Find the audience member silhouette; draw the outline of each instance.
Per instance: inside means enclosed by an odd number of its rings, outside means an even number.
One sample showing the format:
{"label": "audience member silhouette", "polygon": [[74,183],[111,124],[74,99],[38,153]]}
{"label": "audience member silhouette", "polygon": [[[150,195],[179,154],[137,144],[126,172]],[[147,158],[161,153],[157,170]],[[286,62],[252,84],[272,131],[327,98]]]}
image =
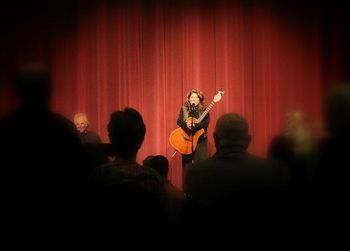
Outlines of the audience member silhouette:
{"label": "audience member silhouette", "polygon": [[76,113],[74,116],[74,123],[77,129],[81,142],[83,146],[86,158],[90,165],[94,168],[100,165],[105,164],[109,161],[104,148],[105,147],[100,138],[98,134],[92,131],[88,130],[89,122],[85,113]]}
{"label": "audience member silhouette", "polygon": [[320,142],[319,149],[319,164],[317,172],[317,176],[316,185],[317,193],[323,208],[341,211],[348,207],[345,199],[349,192],[350,188],[348,179],[349,175],[349,153],[350,131],[350,84],[340,84],[332,88],[326,101],[325,117],[326,137]]}
{"label": "audience member silhouette", "polygon": [[90,182],[99,186],[113,186],[127,182],[136,182],[150,192],[155,193],[161,192],[163,187],[161,178],[155,170],[149,168],[145,168],[136,162],[137,153],[143,142],[146,129],[141,115],[134,109],[130,108],[126,108],[122,111],[117,111],[111,114],[111,118],[108,127],[108,131],[111,144],[110,148],[111,148],[115,156],[115,160],[107,165],[97,168],[91,177]]}
{"label": "audience member silhouette", "polygon": [[164,184],[165,193],[167,201],[167,206],[170,222],[175,229],[178,226],[180,214],[181,212],[185,197],[183,192],[178,188],[171,183],[168,178],[169,168],[169,162],[167,158],[163,155],[159,155],[153,156],[151,155],[144,159],[143,166],[149,167],[157,171],[161,176],[163,180]]}
{"label": "audience member silhouette", "polygon": [[269,156],[274,159],[282,162],[287,164],[293,159],[297,156],[309,154],[312,151],[314,143],[312,139],[312,135],[310,127],[305,117],[302,113],[295,111],[288,111],[285,115],[285,124],[282,133],[274,138],[271,143],[269,150]]}
{"label": "audience member silhouette", "polygon": [[[215,145],[217,151],[214,156],[196,165],[190,169],[186,180],[187,186],[187,201],[184,216],[184,231],[188,234],[191,244],[199,243],[204,245],[230,243],[232,237],[235,236],[235,242],[243,241],[244,237],[248,237],[253,244],[258,236],[263,236],[265,224],[269,224],[270,228],[276,227],[277,220],[283,196],[287,186],[289,177],[288,172],[274,166],[265,159],[250,154],[246,151],[252,137],[248,134],[248,124],[242,116],[232,113],[221,115],[216,124],[214,134]],[[277,237],[276,230],[270,233]]]}
{"label": "audience member silhouette", "polygon": [[[319,246],[334,245],[342,246],[347,245],[347,239],[344,235],[343,227],[349,223],[348,216],[350,208],[348,207],[347,197],[349,193],[349,153],[350,131],[350,85],[346,83],[334,85],[327,96],[325,106],[324,114],[325,136],[320,141],[318,145],[317,160],[317,167],[315,173],[313,192],[314,197],[310,198],[311,206],[308,210],[310,211],[309,216],[306,220],[309,224],[308,231],[310,239]],[[303,205],[304,210],[307,208]]]}
{"label": "audience member silhouette", "polygon": [[[71,224],[76,204],[77,192],[81,189],[82,182],[87,175],[87,163],[84,157],[82,146],[73,123],[63,116],[53,112],[50,108],[51,86],[50,74],[46,68],[40,64],[31,63],[22,66],[14,76],[13,87],[20,100],[20,106],[12,113],[2,120],[0,124],[1,164],[3,172],[2,176],[4,188],[7,212],[12,225],[17,226],[17,238],[23,240],[27,238],[35,242],[34,235],[42,236],[40,239],[55,238],[58,230]],[[69,231],[68,230],[59,237],[63,242]],[[37,231],[27,229],[29,225]],[[24,236],[20,234],[26,229]]]}
{"label": "audience member silhouette", "polygon": [[51,84],[50,75],[46,68],[39,64],[32,63],[23,66],[16,75],[13,86],[20,100],[21,104],[19,108],[2,121],[0,126],[2,160],[7,168],[9,185],[13,188],[25,187],[27,189],[34,188],[38,188],[40,193],[44,193],[49,188],[53,190],[60,191],[66,187],[70,189],[72,185],[77,185],[79,180],[82,178],[86,163],[83,156],[82,147],[73,123],[63,116],[53,112],[50,107],[51,89]]}
{"label": "audience member silhouette", "polygon": [[[149,247],[153,246],[155,240],[160,244],[165,244],[169,233],[164,199],[164,188],[162,180],[160,176],[155,170],[142,166],[136,162],[137,153],[143,142],[146,129],[142,117],[139,112],[131,108],[125,108],[124,110],[113,112],[108,125],[108,131],[112,149],[116,159],[112,162],[95,169],[89,180],[91,191],[92,205],[91,205],[93,225],[97,224],[92,231],[93,237],[105,239],[108,236],[112,237],[111,244],[127,243],[131,247],[138,246]],[[117,227],[108,231],[106,228],[112,224]],[[139,233],[136,241],[135,239],[135,230]]]}
{"label": "audience member silhouette", "polygon": [[74,122],[77,128],[82,144],[86,144],[90,143],[97,144],[102,144],[102,142],[98,134],[90,130],[88,130],[89,124],[89,122],[85,113],[76,113],[74,116]]}
{"label": "audience member silhouette", "polygon": [[312,136],[311,127],[306,118],[301,112],[295,111],[288,111],[285,115],[285,124],[282,133],[271,140],[268,150],[268,158],[278,162],[280,166],[288,168],[291,174],[291,179],[290,190],[297,198],[297,200],[301,200],[302,195],[306,199],[311,194],[315,165],[315,141]]}

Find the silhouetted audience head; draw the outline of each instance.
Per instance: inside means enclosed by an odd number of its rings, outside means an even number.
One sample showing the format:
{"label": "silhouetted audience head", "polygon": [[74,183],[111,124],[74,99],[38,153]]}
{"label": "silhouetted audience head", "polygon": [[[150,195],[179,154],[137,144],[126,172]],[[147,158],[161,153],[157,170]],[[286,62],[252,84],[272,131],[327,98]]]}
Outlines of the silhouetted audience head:
{"label": "silhouetted audience head", "polygon": [[217,149],[218,149],[226,145],[239,145],[245,148],[247,148],[250,142],[251,138],[249,134],[248,127],[248,123],[241,115],[233,113],[228,113],[221,116],[218,120],[215,127],[214,134],[215,145]]}
{"label": "silhouetted audience head", "polygon": [[285,117],[284,134],[289,135],[295,135],[295,134],[298,129],[304,122],[304,118],[303,114],[297,111],[292,110],[285,112]]}
{"label": "silhouetted audience head", "polygon": [[145,159],[144,159],[142,164],[144,165],[142,166],[150,167],[150,163],[151,159],[155,156],[152,155],[147,156]]}
{"label": "silhouetted audience head", "polygon": [[50,104],[51,93],[52,89],[49,70],[43,65],[38,63],[30,63],[23,65],[15,75],[14,78],[14,89],[17,94],[20,98],[23,106],[28,107],[26,108],[35,107],[36,109],[41,108],[48,108]]}
{"label": "silhouetted audience head", "polygon": [[271,141],[268,148],[268,159],[270,159],[280,161],[284,163],[291,163],[295,157],[294,150],[293,152],[294,147],[294,143],[289,137],[285,137],[285,135],[279,135],[275,137],[271,140]]}
{"label": "silhouetted audience head", "polygon": [[109,138],[111,142],[114,152],[118,157],[127,159],[135,157],[137,153],[143,142],[146,131],[145,125],[142,118],[141,114],[136,110],[132,108],[126,108],[122,111],[117,111],[112,113],[108,127]]}
{"label": "silhouetted audience head", "polygon": [[143,165],[154,169],[161,175],[163,179],[167,179],[168,174],[169,170],[169,163],[168,159],[164,156],[160,155],[155,155],[157,156],[149,156],[143,160]]}
{"label": "silhouetted audience head", "polygon": [[326,102],[325,120],[326,128],[329,134],[333,136],[338,135],[338,136],[345,135],[350,135],[350,84],[340,84],[333,87],[328,96],[327,103]]}
{"label": "silhouetted audience head", "polygon": [[84,158],[82,146],[73,123],[65,117],[50,110],[51,86],[50,75],[48,70],[42,65],[38,63],[30,63],[22,66],[15,75],[13,81],[13,86],[21,102],[20,107],[7,116],[1,124],[0,136],[2,139],[1,145],[5,148],[8,169],[10,169],[9,176],[13,179],[12,183],[20,187],[36,188],[41,187],[40,195],[50,191],[61,193],[63,188],[68,190],[74,187],[80,186],[80,183],[87,173],[86,169],[88,164]]}
{"label": "silhouetted audience head", "polygon": [[291,164],[295,160],[303,155],[305,156],[312,153],[314,149],[314,140],[312,132],[310,123],[306,117],[302,112],[294,110],[290,110],[284,113],[284,122],[283,129],[282,133],[274,137],[271,141],[268,150],[268,155],[269,159],[274,159],[286,164],[287,163]]}

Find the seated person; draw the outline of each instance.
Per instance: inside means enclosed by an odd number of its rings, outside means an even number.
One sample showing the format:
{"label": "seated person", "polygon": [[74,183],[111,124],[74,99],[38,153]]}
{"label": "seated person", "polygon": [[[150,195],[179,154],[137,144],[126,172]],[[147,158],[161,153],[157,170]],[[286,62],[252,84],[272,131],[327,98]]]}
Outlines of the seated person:
{"label": "seated person", "polygon": [[84,113],[76,113],[74,117],[74,122],[79,133],[79,134],[82,144],[93,143],[97,144],[101,144],[102,142],[100,138],[96,133],[89,130],[88,129],[89,123],[87,117],[88,116]]}

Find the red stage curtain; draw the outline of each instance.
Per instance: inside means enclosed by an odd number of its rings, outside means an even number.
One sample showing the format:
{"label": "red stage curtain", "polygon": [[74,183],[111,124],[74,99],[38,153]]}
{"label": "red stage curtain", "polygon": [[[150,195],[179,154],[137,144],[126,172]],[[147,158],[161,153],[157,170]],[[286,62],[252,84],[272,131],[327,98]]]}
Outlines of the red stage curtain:
{"label": "red stage curtain", "polygon": [[179,154],[171,158],[174,151],[167,140],[170,132],[177,128],[176,122],[179,110],[188,91],[197,88],[203,91],[208,104],[221,87],[225,92],[225,97],[210,111],[209,144],[210,155],[215,152],[212,134],[217,118],[225,112],[236,112],[242,114],[248,119],[253,140],[249,151],[264,156],[270,139],[279,132],[285,109],[301,110],[313,121],[321,120],[323,97],[328,84],[342,78],[342,23],[337,18],[337,14],[330,9],[327,13],[318,5],[299,5],[293,1],[288,4],[261,4],[257,1],[244,2],[220,1],[131,1],[127,3],[110,3],[114,1],[79,1],[74,5],[56,3],[49,7],[48,13],[21,19],[17,24],[17,32],[12,38],[16,45],[16,63],[35,58],[49,63],[52,69],[54,85],[53,108],[72,119],[75,112],[86,112],[90,120],[91,129],[99,133],[104,141],[108,143],[107,128],[110,112],[129,106],[135,108],[142,114],[147,128],[145,140],[138,156],[139,163],[148,155],[163,154],[170,159],[170,180],[181,188],[181,159]]}

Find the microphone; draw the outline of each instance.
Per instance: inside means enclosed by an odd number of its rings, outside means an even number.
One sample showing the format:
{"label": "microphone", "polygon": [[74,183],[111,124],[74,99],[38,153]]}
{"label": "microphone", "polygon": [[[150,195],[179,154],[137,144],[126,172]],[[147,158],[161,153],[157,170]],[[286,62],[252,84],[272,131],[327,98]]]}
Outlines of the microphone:
{"label": "microphone", "polygon": [[196,110],[196,106],[194,101],[193,103],[192,101],[191,106],[190,108],[191,112],[195,112]]}

